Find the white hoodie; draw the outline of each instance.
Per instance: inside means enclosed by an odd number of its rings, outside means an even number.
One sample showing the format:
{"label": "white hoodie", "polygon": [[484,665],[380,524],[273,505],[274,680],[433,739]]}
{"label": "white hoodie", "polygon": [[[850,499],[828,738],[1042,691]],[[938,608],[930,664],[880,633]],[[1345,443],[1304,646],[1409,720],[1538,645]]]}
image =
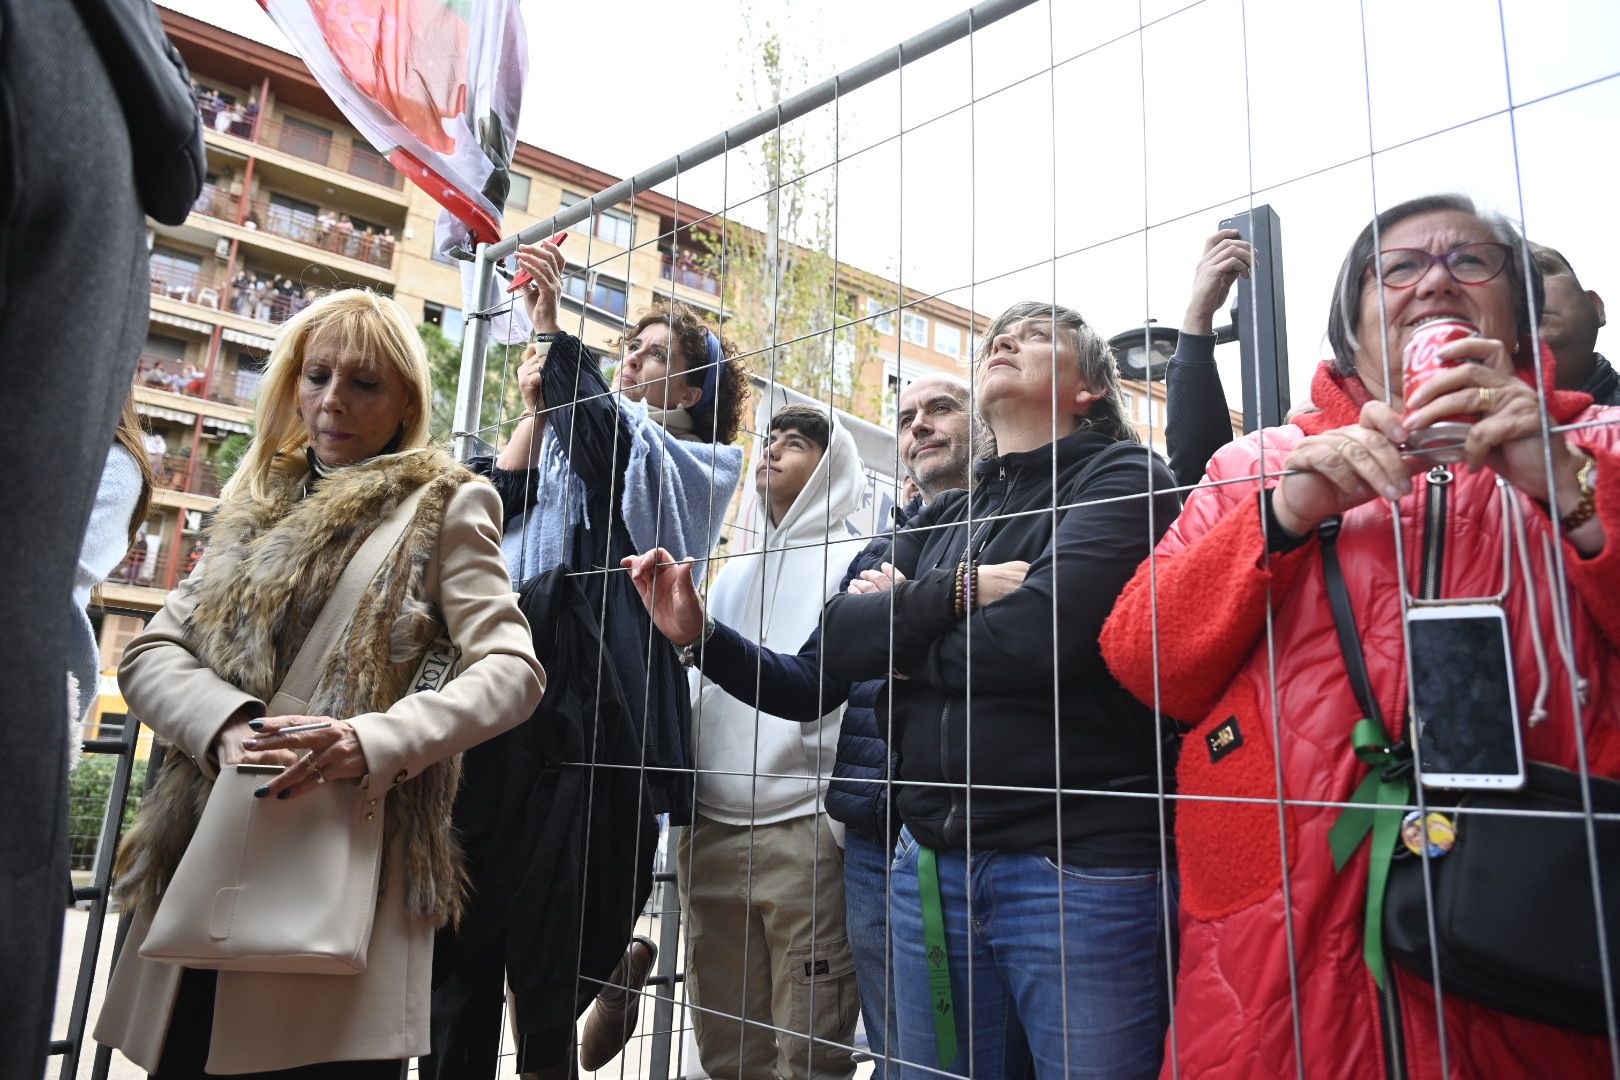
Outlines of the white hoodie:
{"label": "white hoodie", "polygon": [[[706,607],[711,616],[764,647],[793,655],[820,624],[821,610],[866,541],[853,537],[845,519],[859,508],[866,480],[854,438],[833,417],[829,447],[782,521],[771,527],[766,499],[758,499],[754,511],[754,536],[765,536],[764,551],[730,557],[710,588]],[[766,824],[818,813],[834,761],[843,706],[831,710],[816,724],[802,724],[765,713],[730,696],[694,669],[693,729],[697,805],[704,815],[730,825]]]}

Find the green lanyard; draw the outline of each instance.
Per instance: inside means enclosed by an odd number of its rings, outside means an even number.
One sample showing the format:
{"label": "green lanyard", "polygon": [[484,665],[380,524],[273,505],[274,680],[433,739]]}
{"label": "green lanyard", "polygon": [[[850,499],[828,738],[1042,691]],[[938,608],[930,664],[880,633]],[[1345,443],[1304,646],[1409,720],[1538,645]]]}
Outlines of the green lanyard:
{"label": "green lanyard", "polygon": [[1372,837],[1364,919],[1364,960],[1380,989],[1384,986],[1386,968],[1383,953],[1383,906],[1389,872],[1402,817],[1412,797],[1410,761],[1396,753],[1392,740],[1382,725],[1375,720],[1360,719],[1352,730],[1352,745],[1357,758],[1372,767],[1329,832],[1336,871],[1342,871],[1370,831]]}
{"label": "green lanyard", "polygon": [[956,1058],[958,1053],[936,854],[931,848],[918,844],[918,874],[925,946],[929,973],[931,1004],[934,1014],[936,1047],[940,1068],[945,1069]]}

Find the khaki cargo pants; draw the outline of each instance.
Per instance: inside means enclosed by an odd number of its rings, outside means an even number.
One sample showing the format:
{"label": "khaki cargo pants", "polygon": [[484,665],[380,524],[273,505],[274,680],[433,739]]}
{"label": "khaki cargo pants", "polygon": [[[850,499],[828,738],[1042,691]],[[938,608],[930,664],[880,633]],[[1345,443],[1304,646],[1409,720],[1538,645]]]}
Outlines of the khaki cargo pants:
{"label": "khaki cargo pants", "polygon": [[698,814],[680,838],[677,873],[689,949],[686,986],[702,1067],[713,1080],[748,1080],[852,1077],[854,1068],[850,1050],[859,1011],[858,991],[845,926],[842,856],[823,813],[765,825],[731,826]]}

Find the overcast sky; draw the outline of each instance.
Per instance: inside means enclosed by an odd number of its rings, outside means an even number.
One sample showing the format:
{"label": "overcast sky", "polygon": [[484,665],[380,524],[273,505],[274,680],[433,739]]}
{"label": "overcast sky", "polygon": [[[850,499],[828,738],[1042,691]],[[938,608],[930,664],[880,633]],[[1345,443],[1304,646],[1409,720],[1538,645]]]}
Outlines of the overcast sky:
{"label": "overcast sky", "polygon": [[[1586,284],[1620,303],[1620,230],[1612,196],[1620,175],[1620,4],[1607,0],[1140,0],[1058,0],[1037,4],[814,115],[798,125],[829,165],[809,182],[837,186],[837,257],[991,314],[1014,299],[1055,297],[1110,334],[1149,317],[1178,326],[1202,241],[1223,218],[1254,203],[1270,203],[1282,218],[1293,399],[1304,402],[1323,339],[1331,283],[1350,240],[1378,206],[1436,190],[1461,190],[1523,222],[1530,236],[1563,249]],[[753,114],[741,6],[717,0],[648,3],[622,0],[612,5],[524,3],[532,59],[521,138],[621,177],[650,166]],[[753,24],[773,23],[810,66],[807,83],[832,75],[963,9],[963,0],[821,0],[814,5],[755,0]],[[680,178],[680,197],[709,210],[745,201],[760,189],[743,160],[704,166]],[[286,42],[252,0],[166,0],[167,6],[286,49]],[[1230,398],[1237,404],[1236,345],[1220,351]],[[1620,330],[1602,334],[1598,349],[1620,354]],[[757,201],[735,211],[756,220]]]}

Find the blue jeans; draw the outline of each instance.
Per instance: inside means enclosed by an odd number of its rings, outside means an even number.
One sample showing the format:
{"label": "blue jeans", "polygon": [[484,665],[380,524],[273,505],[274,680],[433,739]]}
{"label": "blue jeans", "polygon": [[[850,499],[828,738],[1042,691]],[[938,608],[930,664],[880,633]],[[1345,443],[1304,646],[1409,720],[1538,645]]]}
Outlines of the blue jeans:
{"label": "blue jeans", "polygon": [[[1041,855],[1007,852],[938,851],[937,860],[958,1046],[958,1058],[944,1066],[950,1072],[987,1080],[1028,1076],[1032,1062],[1037,1077],[1154,1078],[1159,1074],[1169,1016],[1170,938],[1165,927],[1174,925],[1177,884],[1172,876],[1168,913],[1159,869],[1060,867]],[[892,864],[894,977],[901,1076],[909,1080],[932,1075],[914,1065],[939,1068],[917,875],[917,843],[904,829]]]}
{"label": "blue jeans", "polygon": [[876,1058],[874,1080],[882,1080],[886,1075],[885,1052],[894,1053],[893,1041],[888,1034],[896,1030],[889,951],[890,919],[887,902],[889,854],[881,844],[851,831],[845,836],[844,869],[846,928],[855,965],[861,1011],[871,1053]]}

